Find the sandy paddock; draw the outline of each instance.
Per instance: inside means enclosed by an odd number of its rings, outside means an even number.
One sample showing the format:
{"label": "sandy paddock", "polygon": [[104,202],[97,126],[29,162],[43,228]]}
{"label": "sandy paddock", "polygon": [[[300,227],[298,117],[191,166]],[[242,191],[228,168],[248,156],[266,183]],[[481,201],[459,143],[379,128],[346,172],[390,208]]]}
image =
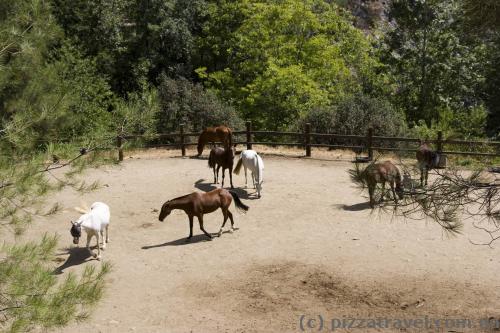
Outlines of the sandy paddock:
{"label": "sandy paddock", "polygon": [[[246,215],[241,215],[232,207],[238,231],[207,242],[195,221],[193,242],[184,243],[189,231],[187,215],[176,210],[163,223],[159,222],[157,209],[168,199],[191,192],[212,189],[212,174],[205,159],[181,158],[170,152],[129,155],[121,165],[86,171],[85,180],[99,180],[103,187],[82,197],[68,189],[50,198],[68,208],[78,205],[82,198],[88,203],[99,200],[111,206],[110,244],[102,256],[113,264],[105,297],[87,322],[73,324],[59,332],[298,332],[317,332],[322,319],[325,332],[332,331],[332,319],[363,318],[412,319],[470,319],[475,328],[412,328],[400,330],[394,321],[388,327],[335,329],[340,332],[465,332],[479,332],[479,318],[500,317],[499,249],[471,245],[469,239],[486,240],[486,236],[467,226],[464,235],[449,239],[433,222],[400,220],[384,214],[370,213],[365,194],[352,187],[346,170],[352,166],[348,154],[328,159],[321,155],[311,159],[266,155],[263,194],[262,199],[254,199],[254,189],[243,189],[244,176],[235,176],[234,182],[238,192],[250,209]],[[68,221],[77,217],[77,213],[67,211],[46,219],[38,219],[25,237],[32,238],[44,232],[59,233],[61,250],[56,262],[64,274],[81,271],[87,265],[100,265],[84,249],[72,248]],[[222,213],[205,215],[205,228],[210,232],[217,232],[222,221]],[[368,325],[359,321],[355,325]]]}

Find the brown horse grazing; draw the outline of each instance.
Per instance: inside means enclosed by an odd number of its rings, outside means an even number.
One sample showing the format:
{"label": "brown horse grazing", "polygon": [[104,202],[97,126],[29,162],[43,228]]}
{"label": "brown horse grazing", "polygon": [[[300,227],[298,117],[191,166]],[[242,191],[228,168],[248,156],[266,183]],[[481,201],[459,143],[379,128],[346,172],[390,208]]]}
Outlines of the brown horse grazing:
{"label": "brown horse grazing", "polygon": [[248,211],[249,207],[243,204],[235,192],[230,191],[223,189],[216,189],[206,193],[202,193],[196,192],[170,200],[164,203],[159,216],[159,220],[162,221],[175,209],[180,209],[185,211],[189,218],[190,232],[187,241],[189,241],[193,235],[193,218],[196,216],[199,222],[200,228],[207,237],[212,239],[212,235],[205,231],[203,224],[203,215],[209,213],[213,212],[219,208],[222,210],[224,219],[218,234],[220,236],[229,216],[231,223],[231,232],[235,230],[233,216],[229,209],[232,201],[234,198],[236,209],[243,211]]}
{"label": "brown horse grazing", "polygon": [[200,135],[198,140],[198,144],[197,148],[198,154],[199,157],[202,153],[205,145],[211,142],[222,142],[225,147],[230,147],[232,144],[232,130],[228,127],[222,125],[217,127],[209,127],[204,130]]}
{"label": "brown horse grazing", "polygon": [[403,199],[403,189],[400,172],[398,168],[390,161],[384,161],[386,162],[374,163],[370,164],[364,171],[364,176],[366,183],[368,187],[370,199],[370,205],[373,209],[374,205],[374,193],[377,183],[382,183],[382,192],[381,201],[383,200],[385,193],[385,183],[389,182],[393,195],[396,205],[398,201],[396,195],[401,199]]}
{"label": "brown horse grazing", "polygon": [[225,170],[229,168],[230,182],[231,188],[234,188],[232,181],[232,176],[234,160],[234,154],[235,156],[234,148],[226,148],[216,147],[211,149],[208,161],[208,166],[213,169],[214,175],[214,184],[218,183],[219,170],[222,166],[222,182],[221,187],[224,188]]}
{"label": "brown horse grazing", "polygon": [[423,141],[421,141],[420,145],[416,152],[416,157],[418,162],[418,166],[420,171],[420,176],[421,174],[420,181],[422,187],[425,180],[425,185],[427,185],[428,175],[428,170],[438,167],[440,158],[439,154],[435,151],[431,149],[427,143]]}

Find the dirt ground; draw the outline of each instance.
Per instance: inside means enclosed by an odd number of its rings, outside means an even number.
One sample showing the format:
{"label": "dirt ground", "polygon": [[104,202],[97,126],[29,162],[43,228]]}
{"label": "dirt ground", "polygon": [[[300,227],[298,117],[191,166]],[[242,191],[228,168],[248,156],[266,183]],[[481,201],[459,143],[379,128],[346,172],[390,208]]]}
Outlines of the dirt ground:
{"label": "dirt ground", "polygon": [[[187,215],[176,210],[162,223],[158,221],[158,210],[164,201],[190,192],[212,190],[212,174],[205,159],[182,158],[160,153],[129,155],[121,165],[86,171],[85,180],[99,180],[103,187],[83,196],[67,189],[51,198],[67,208],[77,206],[82,199],[89,204],[95,201],[107,202],[111,208],[110,243],[103,255],[113,266],[105,296],[87,322],[72,324],[59,332],[319,332],[394,332],[479,332],[479,319],[500,316],[500,249],[472,245],[468,240],[485,241],[487,236],[468,226],[461,237],[447,238],[435,223],[422,221],[406,221],[370,211],[365,194],[352,186],[346,171],[353,166],[347,153],[330,159],[319,158],[307,159],[264,155],[265,168],[262,198],[256,200],[253,189],[244,189],[244,176],[234,176],[236,191],[250,208],[245,216],[232,209],[238,230],[207,242],[195,221],[194,238],[189,244],[184,241],[189,232]],[[67,211],[50,218],[37,220],[26,236],[31,237],[47,232],[60,234],[60,268],[63,276],[71,272],[81,272],[86,265],[101,265],[82,249],[72,247],[68,220],[78,218],[78,213]],[[431,328],[399,328],[397,319],[427,319],[470,319],[475,328],[438,327],[436,321]],[[384,319],[395,320],[386,325],[366,328],[370,321],[344,322],[361,327],[348,329],[337,328],[340,318]],[[218,232],[223,216],[219,211],[205,216],[205,228],[210,232]]]}

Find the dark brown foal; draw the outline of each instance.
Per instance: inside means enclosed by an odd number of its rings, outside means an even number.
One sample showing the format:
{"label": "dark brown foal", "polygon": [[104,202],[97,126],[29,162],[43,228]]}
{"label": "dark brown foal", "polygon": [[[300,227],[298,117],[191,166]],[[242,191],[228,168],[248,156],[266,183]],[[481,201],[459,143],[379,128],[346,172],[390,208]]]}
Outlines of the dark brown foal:
{"label": "dark brown foal", "polygon": [[215,147],[211,149],[208,162],[208,166],[213,169],[214,177],[214,184],[218,184],[218,177],[220,168],[222,167],[222,182],[221,187],[224,188],[225,170],[229,169],[230,182],[231,188],[234,188],[232,181],[232,176],[234,161],[234,148],[227,148]]}
{"label": "dark brown foal", "polygon": [[436,151],[432,150],[426,142],[421,141],[420,145],[416,152],[416,156],[421,176],[420,179],[421,186],[427,185],[428,175],[429,170],[436,168],[439,164],[440,155]]}
{"label": "dark brown foal", "polygon": [[212,239],[212,235],[205,230],[203,224],[203,215],[213,212],[221,207],[224,219],[220,230],[217,236],[220,236],[228,218],[230,219],[232,231],[234,230],[234,222],[232,213],[228,210],[234,198],[236,208],[243,211],[247,211],[249,207],[243,204],[235,192],[230,191],[223,189],[216,189],[209,192],[203,193],[196,192],[167,201],[163,205],[159,216],[159,220],[162,221],[175,209],[180,209],[185,211],[189,218],[190,232],[187,241],[190,240],[193,235],[193,220],[195,216],[198,218],[200,228],[207,237]]}

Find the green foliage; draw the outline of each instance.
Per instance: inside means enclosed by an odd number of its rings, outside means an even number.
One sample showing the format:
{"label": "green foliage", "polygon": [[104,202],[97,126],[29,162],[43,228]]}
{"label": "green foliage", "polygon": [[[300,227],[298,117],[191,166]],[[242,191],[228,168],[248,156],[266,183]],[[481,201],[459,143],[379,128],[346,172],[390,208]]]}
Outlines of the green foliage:
{"label": "green foliage", "polygon": [[153,84],[160,73],[165,72],[172,76],[191,76],[193,67],[192,63],[193,53],[195,49],[194,36],[199,33],[204,20],[206,4],[204,0],[97,0],[52,0],[55,4],[55,13],[66,34],[75,40],[86,56],[97,57],[100,71],[110,77],[110,83],[114,92],[125,97],[129,92],[140,91],[144,78]]}
{"label": "green foliage", "polygon": [[161,133],[177,132],[181,123],[185,124],[187,132],[198,132],[207,127],[224,124],[235,129],[239,129],[243,128],[243,123],[237,114],[234,108],[220,100],[213,92],[205,90],[202,85],[193,83],[183,78],[176,80],[163,76],[159,88],[159,92],[161,104],[161,111],[158,116],[157,131]]}
{"label": "green foliage", "polygon": [[467,21],[469,27],[480,30],[486,29],[499,30],[500,28],[500,2],[496,0],[463,0],[463,8]]}
{"label": "green foliage", "polygon": [[156,89],[144,85],[142,91],[130,93],[127,100],[121,100],[117,101],[116,107],[112,114],[113,126],[113,133],[125,135],[128,134],[140,134],[149,135],[155,133],[155,120],[160,109],[160,103],[158,93]]}
{"label": "green foliage", "polygon": [[394,27],[385,35],[384,54],[383,60],[399,85],[393,99],[396,107],[405,110],[408,120],[417,122],[422,119],[429,125],[433,121],[439,121],[440,110],[447,109],[459,113],[468,113],[481,103],[479,92],[484,81],[483,68],[485,50],[483,45],[466,36],[462,28],[463,24],[460,7],[457,1],[394,0],[391,5],[390,16],[395,22]]}
{"label": "green foliage", "polygon": [[243,112],[244,118],[251,119],[257,127],[274,129],[289,127],[299,117],[316,107],[326,106],[347,95],[362,91],[380,91],[384,77],[375,75],[379,65],[373,56],[370,44],[362,32],[353,27],[346,13],[332,3],[316,0],[300,1],[296,0],[268,1],[245,0],[237,2],[225,1],[212,5],[205,32],[208,36],[200,41],[208,65],[198,70],[199,74],[226,99],[231,101]]}
{"label": "green foliage", "polygon": [[70,273],[60,283],[53,271],[52,263],[57,245],[57,237],[44,235],[39,243],[32,242],[21,245],[5,246],[0,250],[1,257],[0,264],[0,313],[0,330],[7,332],[25,332],[33,328],[37,325],[47,328],[62,326],[66,324],[75,317],[82,319],[88,315],[88,311],[102,296],[105,284],[105,275],[110,271],[110,265],[104,262],[98,270],[93,266],[87,266],[82,275],[78,277]]}
{"label": "green foliage", "polygon": [[334,106],[322,108],[314,109],[305,116],[299,123],[301,128],[306,123],[311,123],[311,127],[314,132],[328,133],[366,135],[369,127],[373,128],[376,135],[397,136],[403,134],[406,128],[406,124],[404,120],[404,115],[396,111],[387,101],[363,95],[356,95],[347,97]]}
{"label": "green foliage", "polygon": [[430,127],[422,120],[418,122],[411,128],[410,132],[412,136],[427,139],[436,139],[438,131],[442,131],[444,138],[453,139],[475,139],[484,137],[485,133],[484,131],[488,115],[484,107],[481,105],[464,111],[454,112],[446,108],[439,111],[439,122],[435,121],[431,122]]}

